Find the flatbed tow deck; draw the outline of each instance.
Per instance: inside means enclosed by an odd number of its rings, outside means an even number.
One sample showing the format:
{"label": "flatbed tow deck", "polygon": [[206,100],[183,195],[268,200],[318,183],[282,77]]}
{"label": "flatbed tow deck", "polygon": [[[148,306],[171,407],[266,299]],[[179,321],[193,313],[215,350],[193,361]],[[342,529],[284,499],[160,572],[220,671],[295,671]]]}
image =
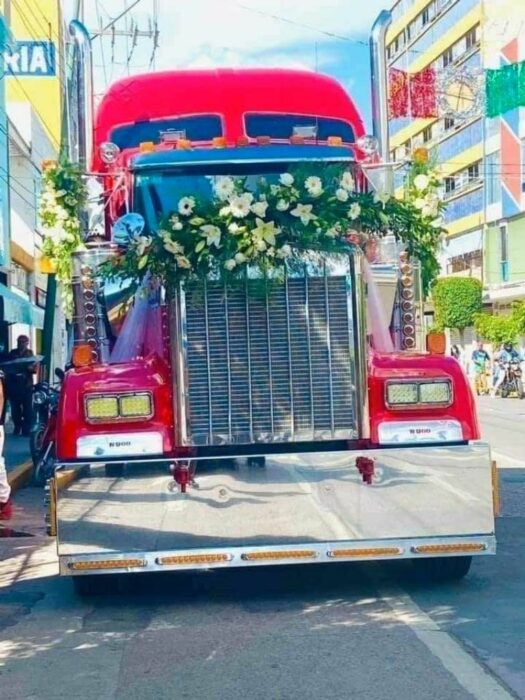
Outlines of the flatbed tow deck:
{"label": "flatbed tow deck", "polygon": [[105,464],[66,465],[71,476],[62,488],[55,487],[58,548],[61,572],[77,577],[112,572],[143,572],[317,562],[448,557],[439,566],[452,562],[449,576],[459,567],[454,558],[495,551],[489,451],[483,443],[472,445],[396,448],[366,451],[367,459],[373,460],[373,473],[366,477],[371,483],[365,485],[357,464],[362,452],[325,452],[266,456],[265,468],[249,467],[246,458],[239,457],[233,470],[230,460],[206,460],[201,469],[196,459],[195,484],[184,494],[180,492],[164,461],[127,462],[120,478],[106,476]]}

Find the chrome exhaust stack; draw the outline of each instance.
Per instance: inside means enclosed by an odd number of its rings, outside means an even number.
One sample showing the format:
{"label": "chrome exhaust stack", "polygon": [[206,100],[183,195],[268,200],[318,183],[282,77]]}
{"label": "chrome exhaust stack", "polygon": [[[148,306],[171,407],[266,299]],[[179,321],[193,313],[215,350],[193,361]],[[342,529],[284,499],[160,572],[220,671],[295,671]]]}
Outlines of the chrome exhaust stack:
{"label": "chrome exhaust stack", "polygon": [[77,137],[73,147],[72,159],[77,162],[88,171],[92,157],[93,147],[94,112],[92,52],[90,36],[85,26],[79,20],[72,20],[69,25],[69,30],[75,50],[74,71],[74,83],[76,87],[76,122]]}
{"label": "chrome exhaust stack", "polygon": [[379,154],[383,162],[387,163],[390,159],[389,154],[388,104],[388,77],[386,55],[386,34],[393,18],[389,11],[383,10],[379,14],[373,25],[370,40],[371,80],[372,106],[373,134],[377,140],[379,148]]}

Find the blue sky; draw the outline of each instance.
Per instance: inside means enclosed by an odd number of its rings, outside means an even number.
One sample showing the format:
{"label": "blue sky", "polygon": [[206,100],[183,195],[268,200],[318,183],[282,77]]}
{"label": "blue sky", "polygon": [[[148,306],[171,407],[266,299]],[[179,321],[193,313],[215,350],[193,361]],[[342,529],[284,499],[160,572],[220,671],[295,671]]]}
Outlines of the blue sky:
{"label": "blue sky", "polygon": [[[161,69],[192,67],[239,66],[278,66],[304,68],[330,74],[340,81],[355,99],[366,123],[370,127],[370,87],[368,41],[370,28],[379,11],[390,5],[388,0],[263,0],[141,0],[136,7],[117,23],[117,29],[129,29],[132,21],[142,30],[147,29],[156,7],[160,32],[160,45],[155,54],[154,68]],[[96,68],[96,91],[101,94],[107,84],[129,73],[145,72],[149,69],[152,50],[152,41],[141,37],[132,52],[130,40],[118,37],[112,50],[111,36],[94,42],[94,61]],[[85,21],[90,29],[95,29],[101,21],[104,26],[134,0],[87,0]],[[66,8],[72,5],[72,0],[66,0]]]}

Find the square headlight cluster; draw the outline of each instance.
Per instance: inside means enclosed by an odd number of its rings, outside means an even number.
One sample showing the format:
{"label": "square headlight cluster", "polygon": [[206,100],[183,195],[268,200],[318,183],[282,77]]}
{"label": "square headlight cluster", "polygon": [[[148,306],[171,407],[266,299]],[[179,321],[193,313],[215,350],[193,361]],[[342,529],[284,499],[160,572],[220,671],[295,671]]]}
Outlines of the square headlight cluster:
{"label": "square headlight cluster", "polygon": [[87,396],[85,400],[85,410],[87,420],[95,422],[96,421],[143,418],[148,418],[152,416],[153,412],[153,407],[152,396],[148,391],[131,394],[106,396],[100,395]]}
{"label": "square headlight cluster", "polygon": [[450,380],[438,380],[437,381],[397,382],[393,381],[386,384],[386,402],[389,407],[418,406],[449,405],[452,400],[452,392]]}

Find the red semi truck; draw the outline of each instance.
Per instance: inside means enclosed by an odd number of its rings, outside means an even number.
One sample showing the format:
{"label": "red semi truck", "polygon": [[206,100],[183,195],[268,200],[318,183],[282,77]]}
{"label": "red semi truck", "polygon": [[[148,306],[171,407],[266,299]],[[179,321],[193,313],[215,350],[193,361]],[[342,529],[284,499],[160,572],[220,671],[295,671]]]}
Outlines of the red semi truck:
{"label": "red semi truck", "polygon": [[[492,470],[488,445],[481,443],[474,401],[463,371],[453,358],[421,350],[416,262],[402,257],[371,265],[366,277],[360,250],[337,265],[305,266],[269,293],[252,298],[247,287],[228,288],[211,279],[204,283],[196,304],[187,286],[168,296],[161,288],[141,324],[157,323],[158,337],[148,345],[146,331],[133,328],[141,343],[115,361],[114,348],[130,314],[128,286],[99,280],[96,267],[113,256],[119,216],[152,234],[181,191],[201,193],[205,182],[221,177],[273,176],[313,162],[319,172],[343,162],[359,184],[364,126],[352,100],[333,79],[308,72],[260,69],[166,72],[124,78],[103,96],[93,125],[86,124],[87,142],[93,134],[91,170],[104,178],[105,233],[74,258],[75,344],[90,351],[64,377],[58,417],[56,472],[48,485],[50,530],[56,533],[61,574],[72,576],[80,591],[91,588],[99,574],[369,560],[405,559],[441,578],[459,578],[467,572],[473,555],[495,553]],[[371,305],[371,287],[387,319],[394,350],[380,352],[368,327],[380,307]]]}

